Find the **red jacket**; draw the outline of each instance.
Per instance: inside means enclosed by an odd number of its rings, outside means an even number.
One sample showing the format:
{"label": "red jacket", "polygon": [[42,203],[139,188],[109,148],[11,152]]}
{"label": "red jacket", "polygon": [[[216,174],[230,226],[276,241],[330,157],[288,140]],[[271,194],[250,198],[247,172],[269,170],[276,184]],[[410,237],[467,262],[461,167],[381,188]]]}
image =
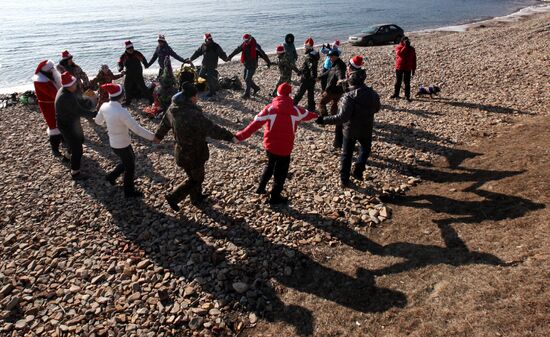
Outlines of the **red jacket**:
{"label": "red jacket", "polygon": [[316,113],[307,111],[303,108],[294,106],[292,98],[288,96],[278,96],[260,112],[246,128],[236,134],[236,138],[242,141],[248,138],[255,132],[261,128],[263,124],[267,123],[265,128],[263,144],[266,151],[279,156],[289,156],[293,149],[295,137],[295,133],[300,122],[312,120],[318,117]]}
{"label": "red jacket", "polygon": [[44,117],[48,126],[47,134],[52,136],[61,134],[57,128],[55,110],[55,98],[58,91],[57,85],[51,80],[41,73],[39,73],[33,77],[34,85],[39,107]]}
{"label": "red jacket", "polygon": [[411,46],[405,46],[404,44],[400,44],[395,47],[396,53],[396,70],[411,71],[416,70],[416,55],[415,48]]}

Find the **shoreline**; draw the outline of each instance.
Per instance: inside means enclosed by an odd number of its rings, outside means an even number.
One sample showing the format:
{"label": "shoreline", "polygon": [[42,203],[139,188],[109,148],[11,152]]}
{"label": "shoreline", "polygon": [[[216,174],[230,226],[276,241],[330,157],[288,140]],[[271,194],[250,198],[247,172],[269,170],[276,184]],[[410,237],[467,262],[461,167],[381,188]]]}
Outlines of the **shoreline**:
{"label": "shoreline", "polygon": [[[544,14],[550,12],[550,0],[539,0],[543,3],[522,8],[505,16],[499,16],[491,18],[458,25],[452,25],[436,28],[413,31],[408,32],[408,34],[431,34],[443,32],[447,33],[458,32],[466,32],[473,29],[477,29],[502,23],[507,24],[511,23],[534,16]],[[0,95],[7,95],[15,93],[19,94],[30,90],[34,91],[33,83],[30,83],[11,87],[0,88]],[[144,69],[144,76],[147,81],[158,72],[158,67]],[[226,62],[220,61],[219,65],[220,67],[227,64],[231,64],[239,61],[234,61]],[[265,52],[269,56],[275,55],[275,51],[269,50]],[[174,62],[173,68],[176,69],[181,65],[179,62]],[[346,37],[346,40],[341,39],[343,45],[350,45]],[[317,49],[323,44],[315,45]],[[201,62],[199,58],[195,63]],[[296,50],[304,49],[301,47]],[[95,72],[88,72],[92,74]]]}

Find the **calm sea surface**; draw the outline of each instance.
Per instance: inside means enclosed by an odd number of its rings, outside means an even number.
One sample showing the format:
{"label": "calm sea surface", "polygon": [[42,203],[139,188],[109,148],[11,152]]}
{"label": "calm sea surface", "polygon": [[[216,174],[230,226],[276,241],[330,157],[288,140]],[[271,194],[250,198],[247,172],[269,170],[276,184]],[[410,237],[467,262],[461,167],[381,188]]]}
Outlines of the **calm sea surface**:
{"label": "calm sea surface", "polygon": [[68,49],[74,56],[75,61],[93,78],[101,64],[109,64],[114,70],[125,40],[131,39],[137,49],[150,59],[156,45],[156,34],[164,33],[173,49],[183,57],[189,57],[202,41],[203,32],[211,32],[215,40],[229,53],[239,44],[242,34],[246,32],[252,33],[266,51],[272,51],[283,39],[285,34],[291,32],[296,35],[296,45],[301,46],[304,39],[311,35],[317,43],[328,42],[337,39],[346,40],[349,35],[375,23],[396,23],[408,31],[427,29],[468,22],[511,13],[522,7],[539,3],[535,0],[339,0],[328,1],[308,0],[220,0],[216,1],[176,0],[117,0],[70,1],[66,0],[0,0],[0,88],[6,89],[30,84],[33,72],[39,60],[48,58],[58,62],[61,50]]}

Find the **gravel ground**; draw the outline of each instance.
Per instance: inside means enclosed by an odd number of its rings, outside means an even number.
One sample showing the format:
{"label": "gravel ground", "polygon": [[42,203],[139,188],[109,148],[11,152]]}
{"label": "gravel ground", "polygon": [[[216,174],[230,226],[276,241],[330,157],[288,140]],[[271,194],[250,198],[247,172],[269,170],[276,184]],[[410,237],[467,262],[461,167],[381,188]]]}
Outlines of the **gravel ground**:
{"label": "gravel ground", "polygon": [[[412,35],[412,41],[417,50],[419,65],[412,87],[442,82],[442,95],[436,99],[422,98],[412,102],[388,100],[393,84],[393,45],[365,49],[344,46],[344,60],[356,54],[367,55],[368,81],[382,96],[383,110],[376,115],[374,142],[365,181],[356,181],[353,189],[342,190],[338,183],[339,155],[331,149],[333,128],[303,123],[299,128],[286,192],[291,198],[290,206],[271,208],[253,192],[266,159],[261,144],[261,132],[240,145],[212,141],[205,188],[211,200],[199,210],[186,201],[177,215],[164,202],[164,193],[186,176],[174,163],[172,135],[157,147],[136,138],[133,144],[137,158],[137,185],[145,194],[144,200],[124,200],[121,186],[113,188],[102,177],[115,163],[104,129],[84,121],[86,140],[82,170],[90,179],[75,183],[69,179],[68,167],[51,157],[43,120],[33,107],[16,106],[0,109],[2,145],[0,151],[2,177],[0,207],[0,336],[150,336],[235,335],[262,320],[284,319],[296,309],[288,307],[276,296],[286,287],[301,289],[291,277],[304,259],[314,268],[324,268],[314,254],[318,247],[342,245],[336,230],[326,231],[327,225],[363,232],[384,224],[393,212],[378,199],[382,193],[403,193],[421,181],[414,177],[414,167],[447,158],[456,145],[467,145],[473,136],[490,138],[501,128],[532,115],[547,115],[550,107],[549,57],[546,44],[550,35],[549,15],[543,14],[517,23],[480,28],[464,33],[432,33]],[[261,68],[255,78],[262,89],[258,97],[243,102],[238,92],[224,91],[214,100],[200,102],[209,117],[235,132],[243,128],[266,103],[277,77],[277,70]],[[137,119],[151,131],[159,124],[142,113],[143,104],[130,107]],[[220,67],[221,77],[242,73],[241,65],[232,63]]]}

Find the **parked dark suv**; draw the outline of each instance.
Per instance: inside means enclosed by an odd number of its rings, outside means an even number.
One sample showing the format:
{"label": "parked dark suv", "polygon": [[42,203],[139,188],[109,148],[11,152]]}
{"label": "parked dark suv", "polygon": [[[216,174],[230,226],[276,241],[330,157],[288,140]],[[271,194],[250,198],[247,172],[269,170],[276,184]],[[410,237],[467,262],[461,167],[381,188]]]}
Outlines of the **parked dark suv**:
{"label": "parked dark suv", "polygon": [[350,36],[348,40],[351,45],[360,46],[370,46],[378,44],[399,43],[401,39],[404,35],[403,29],[398,26],[394,24],[385,24],[383,25],[375,25],[370,27],[363,32],[356,34]]}

